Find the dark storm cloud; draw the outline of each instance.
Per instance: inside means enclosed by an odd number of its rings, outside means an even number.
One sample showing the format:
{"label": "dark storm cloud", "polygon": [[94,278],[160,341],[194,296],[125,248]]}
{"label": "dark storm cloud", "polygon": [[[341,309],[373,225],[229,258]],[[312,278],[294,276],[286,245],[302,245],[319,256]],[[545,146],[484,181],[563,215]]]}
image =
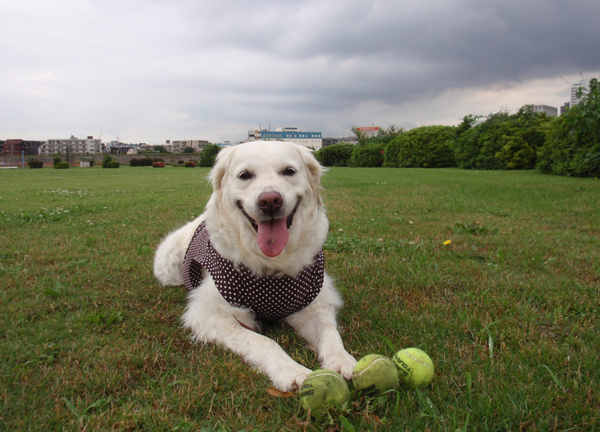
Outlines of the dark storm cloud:
{"label": "dark storm cloud", "polygon": [[[227,49],[235,48],[257,53],[256,62],[266,58],[304,63],[307,70],[292,75],[284,88],[294,94],[326,99],[325,105],[345,104],[349,101],[376,99],[390,103],[436,93],[449,88],[469,88],[509,81],[520,82],[535,78],[546,78],[580,70],[597,70],[600,66],[599,48],[600,28],[595,21],[600,12],[600,3],[594,2],[520,1],[354,2],[273,2],[263,1],[246,8],[236,7],[236,2],[219,3],[210,10],[196,9],[197,17],[208,12],[216,25],[209,25],[199,32],[197,42]],[[279,92],[283,89],[269,79],[263,83],[259,78],[254,85],[243,83],[247,91]],[[320,60],[321,68],[317,71],[311,69],[311,62]],[[253,66],[240,62],[240,68]]]}
{"label": "dark storm cloud", "polygon": [[[406,77],[421,83],[429,83],[429,89],[440,89],[449,86],[469,87],[506,80],[520,80],[551,76],[570,68],[593,70],[600,66],[600,28],[597,24],[597,18],[600,14],[600,2],[572,2],[473,1],[469,2],[368,2],[348,3],[328,17],[328,23],[321,18],[316,22],[307,19],[281,30],[268,45],[268,50],[281,57],[302,57],[306,59],[322,56],[331,60],[334,72],[357,84],[354,89],[364,88],[366,95],[376,93],[379,97],[396,93],[400,96],[411,92],[411,85],[402,82]],[[412,91],[415,95],[425,89],[420,86]],[[299,32],[303,36],[294,39]]]}
{"label": "dark storm cloud", "polygon": [[[0,4],[0,25],[11,38],[0,38],[0,55],[4,64],[0,77],[0,139],[7,133],[67,134],[71,132],[107,130],[129,136],[131,141],[155,141],[210,132],[210,139],[234,139],[261,122],[279,126],[294,125],[321,130],[326,134],[344,133],[352,122],[397,121],[407,126],[429,122],[449,122],[469,112],[492,108],[490,102],[511,104],[546,103],[532,98],[542,98],[550,92],[554,104],[562,103],[569,86],[551,89],[562,74],[575,80],[579,71],[596,74],[600,71],[599,1],[404,1],[312,0],[205,1],[184,0],[59,2],[26,1]],[[524,92],[536,86],[537,92]]]}

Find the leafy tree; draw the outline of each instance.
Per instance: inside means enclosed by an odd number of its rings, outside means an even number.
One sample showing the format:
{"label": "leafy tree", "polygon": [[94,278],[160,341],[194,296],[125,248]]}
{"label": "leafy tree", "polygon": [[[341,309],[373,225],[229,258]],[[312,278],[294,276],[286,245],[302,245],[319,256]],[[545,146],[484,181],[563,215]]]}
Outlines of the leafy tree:
{"label": "leafy tree", "polygon": [[200,167],[212,167],[214,164],[218,153],[220,152],[221,148],[219,145],[213,144],[209,144],[203,148],[200,158]]}
{"label": "leafy tree", "polygon": [[193,147],[186,147],[183,151],[184,154],[190,154],[195,153],[195,151]]}
{"label": "leafy tree", "polygon": [[589,90],[579,89],[577,96],[581,98],[581,102],[567,111],[564,115],[554,121],[548,135],[545,145],[539,149],[537,167],[540,171],[562,175],[596,177],[600,175],[600,82],[595,78],[589,81]]}
{"label": "leafy tree", "polygon": [[470,114],[471,115],[464,116],[460,124],[455,128],[456,136],[459,137],[465,132],[473,127],[473,125],[483,116]]}
{"label": "leafy tree", "polygon": [[356,136],[358,140],[360,146],[377,143],[382,143],[385,145],[391,141],[397,136],[404,132],[404,128],[398,127],[394,125],[391,125],[387,128],[383,128],[379,127],[377,135],[369,137],[363,132],[357,129],[359,128],[354,125],[351,129]]}
{"label": "leafy tree", "polygon": [[351,129],[352,133],[356,136],[358,141],[358,145],[364,145],[367,143],[367,139],[368,139],[365,133],[359,130],[357,126],[352,126]]}
{"label": "leafy tree", "polygon": [[379,128],[378,134],[374,136],[369,138],[367,143],[369,144],[380,143],[386,145],[398,136],[404,133],[404,128],[398,127],[394,125],[391,125],[387,128]]}
{"label": "leafy tree", "polygon": [[121,163],[117,162],[119,161],[113,160],[111,156],[107,154],[107,155],[104,156],[102,164],[102,168],[119,168]]}

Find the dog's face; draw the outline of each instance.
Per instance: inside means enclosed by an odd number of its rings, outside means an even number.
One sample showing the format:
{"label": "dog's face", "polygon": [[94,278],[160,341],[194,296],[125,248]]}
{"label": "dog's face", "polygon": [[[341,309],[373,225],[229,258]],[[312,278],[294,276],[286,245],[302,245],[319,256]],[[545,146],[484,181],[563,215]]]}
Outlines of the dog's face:
{"label": "dog's face", "polygon": [[[308,240],[300,238],[312,230],[311,224],[324,222],[326,235],[326,221],[319,192],[322,169],[308,149],[292,143],[257,141],[236,146],[222,151],[219,155],[211,176],[214,192],[207,210],[218,208],[217,213],[228,218],[231,225],[236,228],[237,234],[251,252],[257,248],[266,258],[274,258],[299,247]],[[323,233],[318,231],[317,236],[322,237],[321,244],[324,239]]]}

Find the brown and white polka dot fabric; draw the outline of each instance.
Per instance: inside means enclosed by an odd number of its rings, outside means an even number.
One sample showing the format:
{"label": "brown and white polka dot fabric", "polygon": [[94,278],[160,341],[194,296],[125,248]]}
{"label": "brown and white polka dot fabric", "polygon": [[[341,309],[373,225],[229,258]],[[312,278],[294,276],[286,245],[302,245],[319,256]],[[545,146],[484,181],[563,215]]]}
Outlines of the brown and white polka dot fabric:
{"label": "brown and white polka dot fabric", "polygon": [[281,277],[259,277],[255,275],[247,268],[241,264],[236,268],[233,263],[225,259],[214,249],[210,239],[210,235],[203,222],[196,231],[191,241],[185,256],[183,270],[183,278],[185,287],[190,291],[199,286],[202,281],[202,269],[206,268],[222,296],[231,304],[237,307],[244,307],[252,309],[259,320],[270,321],[280,320],[302,309],[311,303],[317,296],[322,288],[324,277],[324,255],[322,249],[315,257],[313,264],[307,267],[295,278],[285,275]]}

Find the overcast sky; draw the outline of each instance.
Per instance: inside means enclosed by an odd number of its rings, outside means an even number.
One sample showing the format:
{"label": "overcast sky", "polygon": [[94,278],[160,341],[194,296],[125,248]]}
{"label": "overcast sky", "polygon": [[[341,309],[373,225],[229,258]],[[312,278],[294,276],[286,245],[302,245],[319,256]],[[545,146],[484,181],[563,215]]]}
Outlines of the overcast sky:
{"label": "overcast sky", "polygon": [[314,0],[136,0],[17,0],[0,0],[0,139],[20,138],[41,140],[92,135],[106,142],[119,138],[122,142],[159,144],[168,139],[204,139],[213,142],[245,140],[249,129],[290,126],[323,133],[324,137],[349,135],[351,126],[395,125],[407,128],[434,124],[457,125],[465,114],[486,114],[504,108],[514,111],[526,103],[560,106],[569,99],[569,83],[600,76],[600,0]]}

